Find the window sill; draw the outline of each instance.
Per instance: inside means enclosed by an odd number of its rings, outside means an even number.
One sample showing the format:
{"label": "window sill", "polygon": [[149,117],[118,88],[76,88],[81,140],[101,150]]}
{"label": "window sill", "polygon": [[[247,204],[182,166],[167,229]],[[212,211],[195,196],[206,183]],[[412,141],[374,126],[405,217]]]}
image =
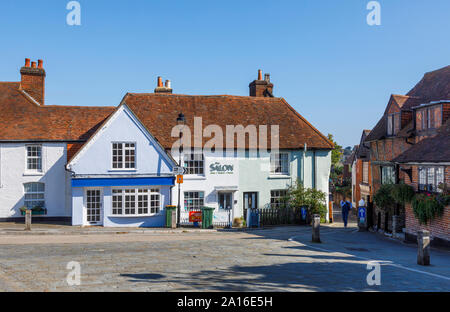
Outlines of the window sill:
{"label": "window sill", "polygon": [[22,175],[25,176],[44,176],[44,173],[42,172],[26,172]]}
{"label": "window sill", "polygon": [[269,179],[289,179],[292,177],[289,175],[284,175],[282,174],[278,175],[274,174],[270,174],[268,178]]}
{"label": "window sill", "polygon": [[150,217],[161,216],[164,214],[160,213],[156,213],[156,214],[137,215],[108,215],[109,218],[145,218]]}
{"label": "window sill", "polygon": [[109,169],[108,172],[137,172],[137,169]]}

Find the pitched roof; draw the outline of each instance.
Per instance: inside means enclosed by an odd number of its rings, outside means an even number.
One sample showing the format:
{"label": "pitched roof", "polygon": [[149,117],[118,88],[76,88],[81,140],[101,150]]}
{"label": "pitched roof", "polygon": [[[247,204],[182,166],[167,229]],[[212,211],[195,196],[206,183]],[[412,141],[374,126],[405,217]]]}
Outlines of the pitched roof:
{"label": "pitched roof", "polygon": [[360,143],[356,152],[356,157],[361,159],[364,158],[364,159],[369,158],[370,154],[370,148],[366,146],[365,140],[368,135],[370,134],[371,130],[363,130],[361,138]]}
{"label": "pitched roof", "polygon": [[432,101],[446,100],[450,100],[450,65],[443,68],[430,72],[426,73],[422,79],[407,95],[421,98],[424,102],[422,103],[428,103]]}
{"label": "pitched roof", "polygon": [[450,162],[450,148],[448,148],[450,145],[450,119],[439,129],[439,133],[435,137],[424,139],[410,148],[392,161],[400,163],[416,162],[420,163],[427,162],[433,163],[446,162]]}
{"label": "pitched roof", "polygon": [[0,130],[0,141],[85,141],[96,129],[113,111],[115,107],[85,107],[63,106],[41,106],[37,104],[24,92],[19,89],[20,83],[2,83],[0,85],[0,122],[3,126]]}
{"label": "pitched roof", "polygon": [[[386,115],[388,111],[389,105],[393,100],[402,110],[411,110],[412,108],[421,104],[428,103],[433,101],[446,100],[450,100],[450,66],[445,67],[425,74],[422,80],[410,91],[405,95],[391,95],[389,103],[383,115],[366,139],[366,142],[383,139],[386,135],[387,128],[386,127]],[[408,123],[406,131],[404,128],[400,130],[399,135],[406,136],[410,126]]]}
{"label": "pitched roof", "polygon": [[[171,130],[176,124],[176,118],[181,111],[186,116],[186,124],[191,128],[192,138],[194,134],[194,117],[202,117],[203,127],[210,125],[218,125],[223,129],[224,139],[224,147],[226,147],[225,138],[227,125],[241,125],[245,127],[249,125],[268,125],[268,148],[270,148],[270,125],[279,125],[279,147],[285,149],[296,149],[303,148],[305,142],[309,148],[324,149],[333,149],[333,144],[289,105],[284,99],[280,98],[237,96],[224,95],[200,96],[172,94],[143,94],[129,93],[124,97],[123,101],[158,140],[166,148],[171,148],[177,138],[171,138]],[[207,142],[211,138],[202,138],[202,146]],[[245,146],[248,148],[248,141]],[[237,141],[234,146],[237,147]]]}

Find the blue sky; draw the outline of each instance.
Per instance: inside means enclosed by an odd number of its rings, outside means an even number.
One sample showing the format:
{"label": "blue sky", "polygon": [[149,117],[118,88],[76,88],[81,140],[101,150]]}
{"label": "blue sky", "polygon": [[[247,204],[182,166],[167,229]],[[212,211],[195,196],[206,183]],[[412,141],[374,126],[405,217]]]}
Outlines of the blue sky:
{"label": "blue sky", "polygon": [[162,1],[138,0],[128,1],[80,0],[82,26],[67,26],[66,21],[66,0],[31,1],[17,0],[2,0],[0,6],[0,81],[16,81],[20,80],[19,69],[27,56],[35,60],[42,57],[47,72],[46,89],[46,104],[65,105],[118,105],[126,92],[154,92],[157,75],[170,80],[176,94],[221,94],[248,95],[248,84],[255,79],[259,68],[271,74],[275,95],[284,98],[324,134],[333,133],[342,146],[358,144],[362,129],[372,129],[383,112],[391,93],[405,94],[423,77],[423,73],[449,65],[450,0],[381,0],[381,26],[368,26],[366,22],[368,0],[224,1]]}

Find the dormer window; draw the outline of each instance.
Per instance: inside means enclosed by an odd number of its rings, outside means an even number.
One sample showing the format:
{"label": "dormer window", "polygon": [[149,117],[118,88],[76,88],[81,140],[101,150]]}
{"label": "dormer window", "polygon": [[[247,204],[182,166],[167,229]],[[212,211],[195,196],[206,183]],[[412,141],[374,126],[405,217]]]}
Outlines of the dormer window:
{"label": "dormer window", "polygon": [[396,135],[400,130],[401,127],[400,122],[400,113],[396,113],[392,114],[389,114],[387,117],[387,135],[390,136]]}
{"label": "dormer window", "polygon": [[416,129],[419,131],[430,129],[436,129],[442,126],[442,106],[439,105],[431,107],[419,109],[416,112]]}

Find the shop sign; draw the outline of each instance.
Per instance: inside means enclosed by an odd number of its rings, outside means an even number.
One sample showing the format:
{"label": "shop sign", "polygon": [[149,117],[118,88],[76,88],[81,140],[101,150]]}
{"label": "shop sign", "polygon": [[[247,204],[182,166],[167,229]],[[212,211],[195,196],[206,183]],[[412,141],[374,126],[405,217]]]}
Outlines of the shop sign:
{"label": "shop sign", "polygon": [[210,164],[210,173],[213,174],[233,174],[234,172],[234,165],[226,164],[222,164],[218,162],[217,162]]}

